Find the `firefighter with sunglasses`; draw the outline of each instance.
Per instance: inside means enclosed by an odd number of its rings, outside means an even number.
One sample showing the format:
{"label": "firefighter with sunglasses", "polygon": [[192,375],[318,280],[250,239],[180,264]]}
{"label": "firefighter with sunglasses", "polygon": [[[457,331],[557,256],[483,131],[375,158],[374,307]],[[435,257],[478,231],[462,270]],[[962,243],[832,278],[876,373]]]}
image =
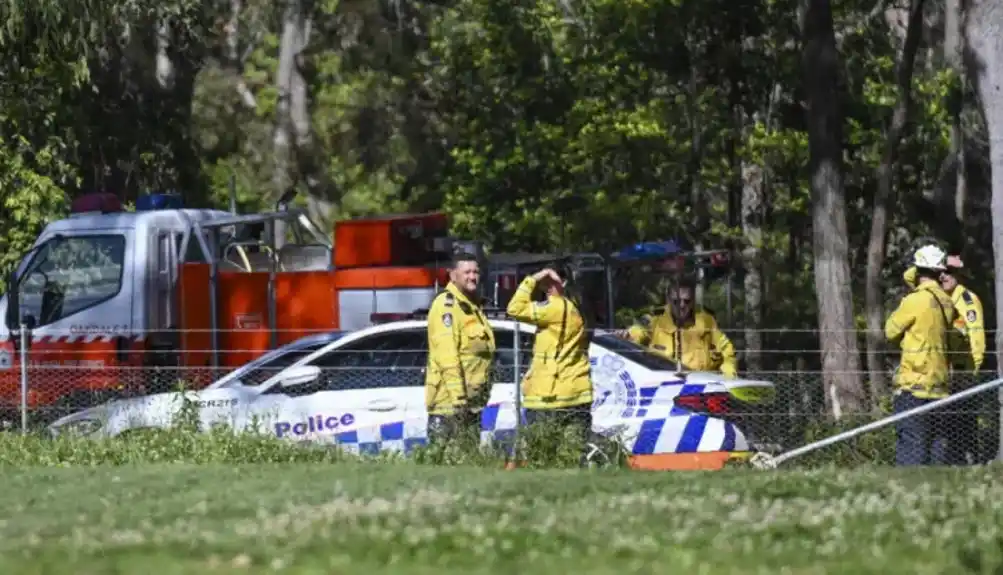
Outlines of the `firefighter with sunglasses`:
{"label": "firefighter with sunglasses", "polygon": [[652,351],[680,364],[684,371],[719,371],[729,378],[737,377],[737,360],[733,344],[719,328],[713,315],[702,309],[697,309],[695,303],[695,281],[685,279],[667,289],[668,302],[665,312],[651,316],[646,314],[631,328],[617,332],[620,336],[647,347]]}

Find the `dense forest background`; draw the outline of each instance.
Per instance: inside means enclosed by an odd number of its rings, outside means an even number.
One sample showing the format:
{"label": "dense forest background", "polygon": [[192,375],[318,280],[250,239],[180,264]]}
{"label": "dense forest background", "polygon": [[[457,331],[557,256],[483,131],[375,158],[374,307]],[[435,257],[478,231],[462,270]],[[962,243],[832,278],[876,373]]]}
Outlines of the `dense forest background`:
{"label": "dense forest background", "polygon": [[[272,209],[282,197],[293,197],[323,223],[357,215],[444,209],[457,235],[485,241],[491,250],[606,250],[641,240],[684,238],[696,247],[734,249],[742,263],[732,324],[745,370],[824,369],[833,409],[862,409],[882,393],[893,361],[880,332],[885,316],[906,289],[901,277],[910,250],[923,238],[936,237],[962,254],[970,269],[964,282],[983,296],[992,327],[995,308],[990,143],[972,72],[966,73],[964,22],[972,9],[955,0],[541,0],[158,0],[9,0],[0,7],[0,266],[9,270],[45,222],[64,215],[73,196],[94,191],[113,191],[127,201],[152,190],[181,192],[189,206],[226,206],[232,178],[241,211]],[[720,287],[709,286],[707,298],[720,298]]]}

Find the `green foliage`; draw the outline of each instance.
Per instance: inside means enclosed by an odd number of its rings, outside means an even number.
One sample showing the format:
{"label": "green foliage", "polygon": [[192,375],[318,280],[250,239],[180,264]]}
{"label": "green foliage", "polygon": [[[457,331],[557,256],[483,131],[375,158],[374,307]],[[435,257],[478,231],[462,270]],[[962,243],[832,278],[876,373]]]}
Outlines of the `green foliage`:
{"label": "green foliage", "polygon": [[[297,150],[292,175],[298,198],[329,226],[333,219],[380,213],[445,209],[457,235],[486,241],[490,250],[609,250],[640,240],[681,238],[705,248],[755,249],[732,280],[733,294],[728,301],[723,280],[710,283],[705,302],[721,316],[729,301],[736,313],[728,328],[764,328],[763,349],[793,351],[763,355],[766,369],[810,368],[818,364],[817,349],[815,285],[798,3],[793,0],[733,1],[648,0],[634,2],[460,0],[448,3],[304,2],[310,24],[306,46],[295,60],[308,92],[309,145]],[[0,183],[4,197],[1,271],[10,269],[44,223],[64,214],[67,200],[98,188],[118,192],[127,203],[149,189],[178,189],[191,206],[228,207],[232,181],[239,211],[272,209],[277,198],[276,113],[281,95],[276,85],[285,3],[245,0],[236,16],[228,3],[195,1],[27,2],[9,1],[0,41],[10,52],[0,65]],[[902,294],[902,260],[917,236],[942,235],[970,261],[991,261],[983,131],[971,98],[957,99],[966,86],[940,60],[940,35],[927,32],[913,79],[913,111],[894,168],[894,195],[882,281],[889,306]],[[899,96],[894,81],[902,34],[883,18],[867,19],[873,3],[849,0],[832,5],[842,61],[839,98],[844,117],[844,159],[853,288],[860,308],[871,204],[891,114]],[[959,226],[936,191],[943,188],[952,109],[960,100],[968,150],[968,215]],[[156,74],[156,24],[170,19],[174,85],[163,86]],[[762,277],[763,318],[752,327],[743,282],[749,272]],[[762,172],[761,199],[743,198],[743,168]],[[650,287],[641,280],[621,287],[623,298],[647,304]],[[990,304],[991,279],[981,272],[968,283]]]}
{"label": "green foliage", "polygon": [[[65,214],[68,198],[59,185],[60,177],[66,178],[72,172],[51,146],[31,152],[29,143],[23,139],[7,140],[0,138],[0,195],[2,202],[0,209],[0,275],[5,276],[13,269],[23,253],[30,248],[41,229],[48,220]],[[34,166],[25,160],[26,156],[32,158]]]}
{"label": "green foliage", "polygon": [[70,435],[53,438],[38,435],[0,434],[0,465],[26,466],[31,465],[58,466],[131,465],[157,463],[191,463],[204,464],[267,463],[276,464],[301,462],[332,463],[344,460],[346,456],[340,451],[290,445],[273,437],[238,434],[224,428],[216,428],[203,433],[195,433],[179,428],[171,430],[142,430],[121,438],[98,440],[76,437]]}

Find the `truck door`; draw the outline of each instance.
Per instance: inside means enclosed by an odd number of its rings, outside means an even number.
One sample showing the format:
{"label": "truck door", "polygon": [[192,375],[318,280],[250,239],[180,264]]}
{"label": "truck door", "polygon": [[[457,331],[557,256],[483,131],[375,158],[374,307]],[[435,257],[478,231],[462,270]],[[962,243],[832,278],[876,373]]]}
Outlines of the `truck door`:
{"label": "truck door", "polygon": [[[98,390],[117,388],[121,374],[116,370],[133,338],[134,268],[132,264],[135,251],[131,230],[97,229],[85,233],[56,237],[41,245],[24,267],[19,289],[21,319],[34,327],[29,352],[29,405],[50,406],[57,401],[74,404],[65,407],[81,408],[87,406],[87,396]],[[4,385],[0,393],[4,401],[17,400],[20,391]]]}
{"label": "truck door", "polygon": [[[143,357],[143,366],[153,368],[177,368],[180,357],[177,352],[180,346],[178,303],[176,288],[178,278],[179,248],[183,234],[179,231],[153,228],[149,236],[148,256],[146,263],[146,287],[143,291],[146,310],[146,347]],[[155,381],[146,381],[151,391],[160,391],[162,387],[169,386],[178,374],[170,372],[161,373],[153,374]]]}

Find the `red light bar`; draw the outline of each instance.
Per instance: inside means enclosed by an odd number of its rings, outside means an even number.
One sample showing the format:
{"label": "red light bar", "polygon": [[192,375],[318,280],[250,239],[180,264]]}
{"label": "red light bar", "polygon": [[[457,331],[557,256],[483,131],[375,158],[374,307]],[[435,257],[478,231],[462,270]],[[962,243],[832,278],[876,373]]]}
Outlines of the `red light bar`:
{"label": "red light bar", "polygon": [[114,193],[92,193],[75,198],[71,203],[70,210],[70,214],[90,213],[94,212],[99,213],[117,213],[123,211],[120,199]]}
{"label": "red light bar", "polygon": [[695,394],[686,395],[674,397],[674,404],[678,407],[701,413],[722,414],[730,412],[729,393],[717,392],[719,393]]}
{"label": "red light bar", "polygon": [[729,254],[723,252],[719,252],[711,255],[711,266],[724,266],[728,264],[729,260]]}

